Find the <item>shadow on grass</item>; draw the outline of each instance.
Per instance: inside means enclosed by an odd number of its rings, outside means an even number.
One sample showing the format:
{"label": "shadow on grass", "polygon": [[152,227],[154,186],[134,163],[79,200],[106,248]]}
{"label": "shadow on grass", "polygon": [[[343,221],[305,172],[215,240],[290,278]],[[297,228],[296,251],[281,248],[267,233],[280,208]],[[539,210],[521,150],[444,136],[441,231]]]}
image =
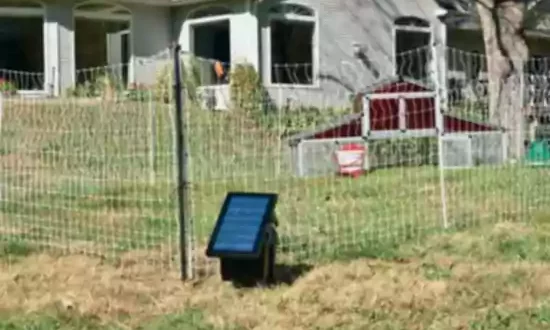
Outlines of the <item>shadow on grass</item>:
{"label": "shadow on grass", "polygon": [[[260,287],[265,288],[276,288],[282,285],[292,285],[295,281],[313,268],[313,266],[305,264],[290,264],[278,263],[274,267],[273,277],[267,278],[261,278],[260,274],[253,275],[249,273],[239,275],[235,274],[232,276],[228,275],[224,280],[231,283],[235,289],[251,289]],[[236,269],[231,265],[228,270],[231,268]],[[223,273],[221,278],[224,278]],[[236,267],[240,268],[242,265]]]}
{"label": "shadow on grass", "polygon": [[312,265],[301,263],[293,265],[285,264],[279,264],[275,266],[274,274],[275,280],[275,285],[292,285],[296,280],[304,275],[313,269]]}

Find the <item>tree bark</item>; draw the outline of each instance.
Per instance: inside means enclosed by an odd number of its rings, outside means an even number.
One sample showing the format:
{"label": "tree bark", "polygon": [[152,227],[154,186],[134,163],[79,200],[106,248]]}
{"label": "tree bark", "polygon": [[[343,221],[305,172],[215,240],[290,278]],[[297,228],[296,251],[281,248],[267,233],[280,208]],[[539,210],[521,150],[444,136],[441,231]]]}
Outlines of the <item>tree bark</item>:
{"label": "tree bark", "polygon": [[524,105],[523,91],[524,67],[529,55],[525,37],[523,33],[526,13],[526,5],[524,1],[516,0],[477,0],[477,8],[481,24],[487,58],[487,63],[489,86],[489,119],[491,123],[506,130],[506,136],[507,152],[509,157],[518,160],[524,155],[525,124],[522,109]]}

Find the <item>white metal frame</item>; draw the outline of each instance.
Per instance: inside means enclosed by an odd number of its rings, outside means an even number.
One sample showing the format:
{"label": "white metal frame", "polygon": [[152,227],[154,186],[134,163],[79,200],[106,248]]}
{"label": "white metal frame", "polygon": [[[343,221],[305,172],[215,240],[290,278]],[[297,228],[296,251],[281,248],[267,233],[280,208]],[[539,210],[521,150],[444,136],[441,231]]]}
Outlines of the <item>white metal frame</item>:
{"label": "white metal frame", "polygon": [[299,178],[304,176],[304,163],[303,156],[303,141],[300,141],[297,146],[296,149],[297,147],[296,153],[297,153],[296,157],[297,165],[297,170]]}
{"label": "white metal frame", "polygon": [[399,130],[403,131],[407,129],[406,113],[407,107],[406,99],[402,97],[398,98],[398,122]]}
{"label": "white metal frame", "polygon": [[[267,87],[319,88],[320,86],[319,76],[320,60],[320,47],[319,42],[320,38],[319,33],[319,15],[315,10],[308,6],[297,3],[285,3],[283,4],[277,4],[273,6],[295,5],[307,8],[313,12],[313,16],[308,16],[291,13],[277,14],[268,13],[268,19],[267,32],[265,36],[267,40],[266,44],[267,48],[264,53],[267,58],[267,65],[263,70],[266,77]],[[291,84],[273,83],[272,76],[272,68],[273,66],[271,53],[272,53],[271,27],[272,21],[298,22],[305,23],[309,23],[314,25],[313,40],[313,46],[312,72],[313,84]]]}
{"label": "white metal frame", "polygon": [[[329,144],[335,146],[342,144],[348,144],[352,143],[359,144],[365,144],[366,147],[368,141],[365,141],[363,138],[355,136],[357,137],[341,138],[312,139],[299,141],[295,147],[296,157],[292,160],[296,162],[295,172],[296,171],[298,176],[302,177],[306,176],[305,170],[304,157],[304,145]],[[368,153],[368,149],[366,149],[365,157],[363,165],[365,170],[369,170]],[[331,161],[333,166],[337,167],[336,160],[332,157],[336,155],[331,155],[327,158]]]}
{"label": "white metal frame", "polygon": [[[464,166],[444,166],[443,159],[441,161],[442,168],[447,169],[464,169],[471,168],[475,166],[474,159],[473,139],[477,136],[491,136],[500,137],[502,149],[500,150],[503,164],[506,160],[506,148],[505,143],[506,135],[499,131],[475,131],[471,132],[456,132],[444,134],[441,138],[441,142],[448,141],[463,141],[467,140],[468,160],[468,164]],[[442,158],[442,153],[440,152]]]}
{"label": "white metal frame", "polygon": [[433,73],[435,86],[435,109],[434,107],[435,115],[435,126],[437,138],[438,152],[439,185],[440,187],[440,197],[442,208],[442,225],[444,229],[447,229],[449,225],[448,218],[446,185],[443,164],[443,142],[442,138],[445,130],[443,110],[441,106],[442,99],[447,99],[442,97],[442,93],[446,93],[447,91],[442,89],[440,84],[441,80],[440,69],[440,58],[438,52],[440,49],[436,43],[432,42],[433,66],[435,68]]}
{"label": "white metal frame", "polygon": [[370,147],[368,139],[366,137],[368,136],[370,128],[370,99],[368,95],[363,98],[362,108],[361,127],[361,134],[363,138],[363,142],[367,152],[366,152],[364,164],[364,170],[370,170],[370,160],[369,155]]}
{"label": "white metal frame", "polygon": [[422,92],[408,92],[404,92],[386,93],[372,94],[368,94],[368,98],[372,100],[379,100],[400,99],[416,99],[435,98],[436,92],[432,91]]}
{"label": "white metal frame", "polygon": [[[471,136],[467,133],[453,133],[451,134],[447,134],[440,136],[441,144],[441,148],[440,152],[441,156],[441,160],[440,167],[443,169],[465,169],[474,167],[473,161],[472,140]],[[445,141],[462,142],[466,143],[466,152],[468,156],[466,165],[462,166],[459,165],[455,166],[451,165],[447,166],[444,161],[445,157],[443,157],[444,153],[445,145]]]}
{"label": "white metal frame", "polygon": [[369,141],[370,140],[397,139],[415,138],[430,137],[435,137],[437,134],[435,129],[407,129],[402,131],[398,130],[383,130],[371,131],[368,137]]}
{"label": "white metal frame", "polygon": [[[424,137],[434,136],[437,135],[438,128],[443,126],[442,118],[438,119],[438,113],[440,116],[437,105],[437,93],[432,91],[428,91],[426,92],[404,92],[392,93],[366,94],[363,98],[362,134],[364,138],[369,139],[405,138]],[[436,109],[434,109],[436,118],[436,125],[434,128],[420,129],[407,129],[406,124],[406,100],[413,99],[425,99],[427,98],[433,98],[436,105]],[[370,100],[399,100],[399,130],[382,130],[372,131],[370,123]]]}

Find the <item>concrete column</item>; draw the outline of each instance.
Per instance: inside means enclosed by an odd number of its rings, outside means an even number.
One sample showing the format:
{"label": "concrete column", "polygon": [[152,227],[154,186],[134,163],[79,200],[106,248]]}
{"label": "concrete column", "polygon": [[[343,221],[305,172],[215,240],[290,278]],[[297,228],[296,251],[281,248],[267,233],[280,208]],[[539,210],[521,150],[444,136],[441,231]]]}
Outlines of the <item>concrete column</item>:
{"label": "concrete column", "polygon": [[148,84],[153,84],[156,80],[158,73],[164,65],[171,64],[170,57],[171,29],[170,10],[168,7],[156,7],[140,5],[134,5],[130,7],[132,13],[131,40],[131,59],[129,79],[132,82]]}
{"label": "concrete column", "polygon": [[231,55],[231,61],[234,63],[245,62],[254,66],[257,72],[259,72],[260,66],[260,58],[259,54],[260,50],[259,22],[256,11],[256,6],[251,6],[249,1],[247,1],[244,6],[245,6],[241,12],[232,16],[230,20],[230,33]]}
{"label": "concrete column", "polygon": [[270,35],[271,31],[266,13],[265,14],[260,15],[260,35],[259,33],[260,45],[261,63],[260,65],[262,81],[265,86],[271,85],[271,58],[270,49],[271,51],[270,42],[271,38]]}
{"label": "concrete column", "polygon": [[46,90],[50,92],[55,96],[61,95],[66,89],[74,86],[75,82],[74,35],[73,3],[45,3],[44,27],[45,73],[45,84]]}

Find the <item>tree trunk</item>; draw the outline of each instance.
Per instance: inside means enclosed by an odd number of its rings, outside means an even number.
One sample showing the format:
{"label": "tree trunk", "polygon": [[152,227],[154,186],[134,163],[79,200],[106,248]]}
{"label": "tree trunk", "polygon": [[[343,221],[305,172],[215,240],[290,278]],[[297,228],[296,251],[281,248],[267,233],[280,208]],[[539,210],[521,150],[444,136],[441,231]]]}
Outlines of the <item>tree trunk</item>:
{"label": "tree trunk", "polygon": [[523,69],[528,57],[528,48],[523,34],[526,6],[523,1],[509,0],[477,0],[477,7],[481,24],[487,57],[487,63],[489,86],[489,120],[494,124],[506,130],[507,155],[516,160],[520,159],[524,152],[525,127],[522,108],[524,104],[523,93]]}

